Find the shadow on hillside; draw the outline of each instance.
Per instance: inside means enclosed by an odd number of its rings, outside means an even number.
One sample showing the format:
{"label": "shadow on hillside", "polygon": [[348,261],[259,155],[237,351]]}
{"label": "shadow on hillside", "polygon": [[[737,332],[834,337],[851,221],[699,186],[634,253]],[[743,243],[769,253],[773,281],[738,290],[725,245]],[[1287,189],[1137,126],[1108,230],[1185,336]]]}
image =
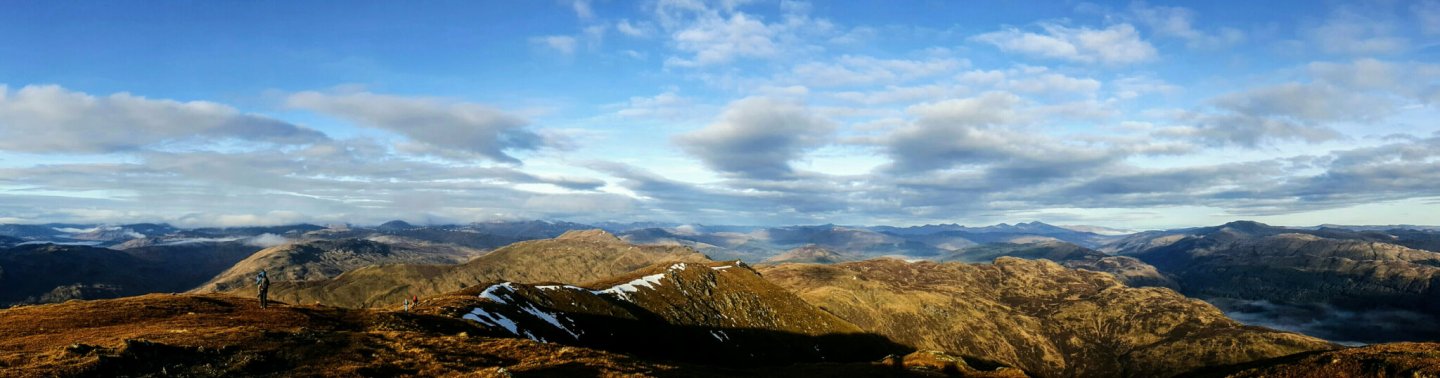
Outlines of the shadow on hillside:
{"label": "shadow on hillside", "polygon": [[[724,366],[745,365],[782,365],[818,362],[873,362],[891,355],[904,355],[915,350],[878,334],[862,333],[811,335],[767,329],[744,328],[704,327],[668,324],[652,314],[637,320],[592,314],[564,313],[573,323],[579,337],[574,337],[540,319],[523,319],[521,314],[508,315],[518,323],[520,329],[548,342],[618,352],[645,358]],[[554,310],[542,309],[547,312],[558,313]],[[516,337],[502,333],[498,336]]]}

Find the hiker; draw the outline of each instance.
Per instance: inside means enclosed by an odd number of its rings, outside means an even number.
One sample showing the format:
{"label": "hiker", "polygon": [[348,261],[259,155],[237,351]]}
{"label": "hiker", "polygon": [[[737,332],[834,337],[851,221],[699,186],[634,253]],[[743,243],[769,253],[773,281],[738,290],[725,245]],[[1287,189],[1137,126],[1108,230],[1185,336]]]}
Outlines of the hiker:
{"label": "hiker", "polygon": [[268,289],[270,285],[270,281],[265,271],[261,270],[256,278],[256,282],[258,289],[258,296],[261,308],[268,308]]}
{"label": "hiker", "polygon": [[404,301],[404,311],[408,313],[411,305],[411,300],[407,297]]}

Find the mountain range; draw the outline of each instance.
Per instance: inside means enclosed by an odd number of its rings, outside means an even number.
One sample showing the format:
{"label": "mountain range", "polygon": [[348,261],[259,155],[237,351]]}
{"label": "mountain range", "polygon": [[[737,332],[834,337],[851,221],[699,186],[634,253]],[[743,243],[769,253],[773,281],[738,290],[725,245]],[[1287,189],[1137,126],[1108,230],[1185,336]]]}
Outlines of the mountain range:
{"label": "mountain range", "polygon": [[[183,229],[162,225],[0,225],[0,305],[0,328],[11,336],[0,342],[0,370],[33,372],[23,375],[243,375],[351,373],[355,375],[458,374],[464,371],[701,376],[813,374],[1011,376],[1242,376],[1300,374],[1424,374],[1436,360],[1437,317],[1440,232],[1417,228],[1316,227],[1287,228],[1242,221],[1207,227],[1108,235],[1036,223],[990,226],[855,227],[830,225],[756,228],[696,225],[606,224],[607,231],[575,223],[532,221],[422,227],[397,221],[374,227],[305,225],[222,229]],[[262,269],[272,276],[271,298],[285,304],[269,309],[254,308],[252,278]],[[417,295],[422,301],[405,311],[401,302]]]}

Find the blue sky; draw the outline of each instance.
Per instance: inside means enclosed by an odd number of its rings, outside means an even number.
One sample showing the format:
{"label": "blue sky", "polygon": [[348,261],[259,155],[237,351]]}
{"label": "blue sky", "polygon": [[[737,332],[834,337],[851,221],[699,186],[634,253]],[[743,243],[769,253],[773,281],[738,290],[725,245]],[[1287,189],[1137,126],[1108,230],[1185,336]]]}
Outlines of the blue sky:
{"label": "blue sky", "polygon": [[1031,220],[1135,228],[1194,226],[1249,218],[1283,225],[1440,223],[1440,1],[1284,2],[990,2],[606,1],[506,2],[9,2],[0,13],[0,222],[164,222],[189,225],[410,221],[442,223],[508,219],[756,224],[982,224]]}

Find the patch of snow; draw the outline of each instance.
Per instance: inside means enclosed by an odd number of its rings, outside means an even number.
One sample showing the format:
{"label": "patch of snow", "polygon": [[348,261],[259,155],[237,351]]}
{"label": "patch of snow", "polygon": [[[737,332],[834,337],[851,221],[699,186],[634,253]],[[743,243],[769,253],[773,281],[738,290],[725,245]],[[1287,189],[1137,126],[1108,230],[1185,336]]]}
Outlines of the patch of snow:
{"label": "patch of snow", "polygon": [[535,286],[535,288],[542,290],[556,290],[561,288],[575,290],[586,290],[586,289],[579,287],[571,285],[542,285],[540,286]]}
{"label": "patch of snow", "polygon": [[137,239],[143,239],[147,238],[147,236],[143,234],[133,231],[127,230],[124,234],[132,238]]}
{"label": "patch of snow", "polygon": [[[479,296],[479,297],[487,299],[499,304],[510,304],[510,301],[500,296],[516,292],[515,288],[511,282],[505,282],[499,284],[493,285],[485,289]],[[502,289],[507,290],[508,293],[501,292]]]}
{"label": "patch of snow", "polygon": [[732,267],[734,266],[726,265],[725,266],[721,266],[711,267],[712,270],[718,271],[722,271]]}
{"label": "patch of snow", "polygon": [[574,339],[578,340],[580,334],[583,334],[583,331],[579,333],[573,331],[559,322],[559,321],[555,315],[538,309],[528,303],[520,307],[522,310],[532,315],[545,321],[555,327],[571,335]]}
{"label": "patch of snow", "polygon": [[628,293],[638,292],[640,287],[654,289],[654,285],[658,285],[665,274],[658,274],[648,275],[631,281],[627,283],[614,286],[608,289],[598,291],[594,293],[606,293],[615,295],[625,300],[630,300]]}
{"label": "patch of snow", "polygon": [[682,263],[676,263],[672,265],[667,269],[672,271],[676,270],[683,270],[685,269],[687,265],[685,263],[681,262]]}
{"label": "patch of snow", "polygon": [[492,327],[497,326],[501,327],[513,334],[520,335],[517,324],[503,315],[491,313],[477,307],[473,309],[471,313],[461,317],[464,319],[473,320]]}

